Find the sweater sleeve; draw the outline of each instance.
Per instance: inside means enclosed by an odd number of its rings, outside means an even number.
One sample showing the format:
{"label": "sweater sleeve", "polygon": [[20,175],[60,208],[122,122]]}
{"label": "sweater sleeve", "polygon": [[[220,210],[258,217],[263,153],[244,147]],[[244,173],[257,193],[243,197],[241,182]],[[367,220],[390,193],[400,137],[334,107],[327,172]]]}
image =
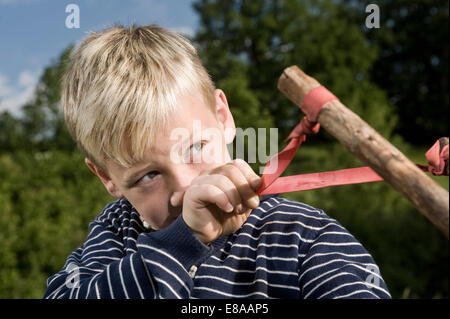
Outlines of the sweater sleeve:
{"label": "sweater sleeve", "polygon": [[99,222],[92,223],[86,242],[69,256],[63,269],[47,280],[47,289],[43,298],[189,298],[194,283],[189,273],[191,267],[199,263],[211,253],[211,248],[205,245],[198,239],[184,222],[180,214],[177,220],[164,230],[142,233],[137,238],[137,252],[124,253],[124,245],[118,234]]}
{"label": "sweater sleeve", "polygon": [[379,270],[372,257],[362,245],[343,227],[337,222],[331,218],[327,221],[323,221],[321,229],[315,238],[311,243],[308,250],[301,260],[299,283],[303,299],[312,299],[331,298],[335,299],[346,298],[365,298],[369,299],[378,298],[389,298],[391,297]]}

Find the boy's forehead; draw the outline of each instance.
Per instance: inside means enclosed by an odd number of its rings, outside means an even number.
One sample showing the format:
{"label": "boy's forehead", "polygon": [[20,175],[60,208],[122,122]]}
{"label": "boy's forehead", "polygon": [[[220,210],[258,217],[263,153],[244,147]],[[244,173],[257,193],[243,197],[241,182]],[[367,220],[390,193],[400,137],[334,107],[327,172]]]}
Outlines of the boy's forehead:
{"label": "boy's forehead", "polygon": [[202,98],[197,95],[184,95],[179,98],[178,102],[177,109],[172,112],[163,128],[156,133],[151,144],[144,151],[144,158],[138,161],[129,168],[122,168],[128,171],[132,171],[149,165],[149,163],[160,163],[169,160],[171,151],[176,151],[175,147],[180,147],[196,141],[203,130],[218,127],[218,123],[215,115],[209,106],[205,105]]}

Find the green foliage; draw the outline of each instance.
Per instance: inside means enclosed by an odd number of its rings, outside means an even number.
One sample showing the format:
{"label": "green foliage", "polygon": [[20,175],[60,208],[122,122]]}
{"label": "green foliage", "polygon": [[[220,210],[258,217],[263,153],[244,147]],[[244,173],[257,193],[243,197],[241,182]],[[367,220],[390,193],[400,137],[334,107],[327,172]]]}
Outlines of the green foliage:
{"label": "green foliage", "polygon": [[[368,81],[370,68],[377,56],[377,49],[369,45],[360,29],[359,25],[348,23],[345,7],[336,4],[332,0],[309,1],[231,1],[227,0],[211,1],[203,0],[195,3],[194,7],[200,17],[200,28],[194,39],[198,47],[205,65],[218,85],[225,79],[245,78],[245,82],[255,99],[259,101],[262,110],[269,110],[275,124],[280,130],[280,137],[286,136],[300,117],[300,111],[277,90],[277,81],[284,68],[295,64],[299,66],[307,73],[312,75],[338,96],[349,106],[383,135],[388,137],[396,123],[396,117],[384,93]],[[231,75],[229,71],[237,62],[241,61],[243,72]],[[230,98],[230,103],[233,112],[238,112],[243,104]],[[257,120],[253,125],[258,126]]]}
{"label": "green foliage", "polygon": [[0,296],[11,298],[42,298],[48,276],[59,271],[68,255],[82,243],[87,235],[88,225],[100,211],[106,203],[112,200],[97,177],[94,176],[84,164],[81,154],[62,151],[37,152],[32,154],[22,151],[0,156],[0,199],[2,203],[0,218],[1,231],[0,236]]}
{"label": "green foliage", "polygon": [[441,136],[448,136],[449,100],[449,41],[449,0],[423,0],[419,1],[397,0],[382,0],[375,2],[380,6],[382,13],[382,25],[380,30],[365,30],[368,40],[376,44],[380,49],[379,57],[372,65],[370,71],[371,77],[376,84],[386,92],[402,120],[398,124],[395,130],[411,143],[427,145]]}

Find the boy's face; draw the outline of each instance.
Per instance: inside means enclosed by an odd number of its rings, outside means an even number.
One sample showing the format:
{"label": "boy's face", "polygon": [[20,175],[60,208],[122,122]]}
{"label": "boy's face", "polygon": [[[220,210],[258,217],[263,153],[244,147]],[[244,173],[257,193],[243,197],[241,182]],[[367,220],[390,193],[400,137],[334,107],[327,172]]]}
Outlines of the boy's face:
{"label": "boy's face", "polygon": [[125,197],[137,210],[145,221],[155,230],[167,227],[181,214],[181,205],[177,207],[172,206],[170,199],[175,192],[183,191],[190,185],[191,181],[203,171],[223,165],[231,160],[225,144],[231,143],[234,138],[234,122],[224,94],[221,90],[215,90],[216,110],[215,115],[197,94],[187,95],[180,98],[178,110],[171,117],[166,130],[159,133],[152,148],[146,152],[144,160],[130,168],[126,168],[112,161],[107,162],[108,174],[101,172],[87,159],[85,161],[89,168],[100,178],[110,194],[116,197]]}

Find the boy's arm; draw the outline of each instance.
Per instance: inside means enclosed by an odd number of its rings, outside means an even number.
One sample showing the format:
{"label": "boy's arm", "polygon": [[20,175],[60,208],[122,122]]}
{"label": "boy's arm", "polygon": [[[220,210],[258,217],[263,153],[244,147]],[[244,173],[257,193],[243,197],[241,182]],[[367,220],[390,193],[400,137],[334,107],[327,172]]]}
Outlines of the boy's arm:
{"label": "boy's arm", "polygon": [[189,298],[193,283],[192,279],[189,274],[190,267],[209,255],[211,249],[200,242],[180,217],[172,225],[162,231],[140,234],[137,243],[137,251],[124,255],[123,243],[114,232],[101,223],[93,223],[89,235],[85,244],[69,256],[65,268],[48,279],[44,298]]}
{"label": "boy's arm", "polygon": [[327,222],[324,221],[322,230],[311,244],[308,250],[301,259],[302,261],[300,268],[300,278],[299,283],[303,298],[316,299],[327,298],[391,298],[385,283],[381,275],[378,267],[371,256],[366,250],[347,230],[331,218]]}

